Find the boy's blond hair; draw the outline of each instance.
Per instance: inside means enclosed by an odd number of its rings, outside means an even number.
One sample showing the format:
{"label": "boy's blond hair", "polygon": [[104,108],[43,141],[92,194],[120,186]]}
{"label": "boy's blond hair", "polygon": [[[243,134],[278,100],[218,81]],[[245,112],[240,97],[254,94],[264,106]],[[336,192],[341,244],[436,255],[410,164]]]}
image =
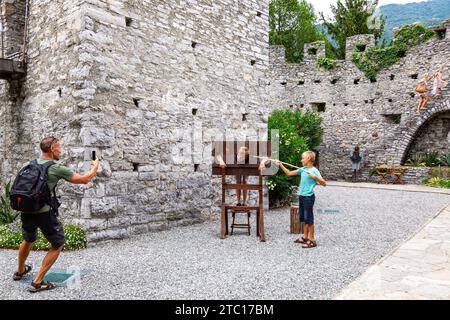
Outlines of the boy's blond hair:
{"label": "boy's blond hair", "polygon": [[309,157],[309,158],[314,165],[316,157],[316,156],[315,152],[311,151],[307,151],[303,153],[302,156],[306,156]]}

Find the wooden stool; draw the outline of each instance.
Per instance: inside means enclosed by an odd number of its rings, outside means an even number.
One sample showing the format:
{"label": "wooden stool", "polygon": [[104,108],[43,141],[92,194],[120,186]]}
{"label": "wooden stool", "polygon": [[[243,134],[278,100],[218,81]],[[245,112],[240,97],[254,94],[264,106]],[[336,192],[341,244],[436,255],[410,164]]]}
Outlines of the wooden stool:
{"label": "wooden stool", "polygon": [[303,233],[303,223],[300,223],[299,219],[299,206],[292,205],[290,209],[290,233],[296,234],[300,234]]}
{"label": "wooden stool", "polygon": [[[248,229],[248,233],[249,237],[251,235],[250,218],[251,213],[250,210],[243,209],[241,210],[232,210],[232,218],[231,231],[230,235],[233,235],[233,232],[234,228],[243,228]],[[235,223],[235,219],[236,213],[247,213],[247,224],[239,224]]]}

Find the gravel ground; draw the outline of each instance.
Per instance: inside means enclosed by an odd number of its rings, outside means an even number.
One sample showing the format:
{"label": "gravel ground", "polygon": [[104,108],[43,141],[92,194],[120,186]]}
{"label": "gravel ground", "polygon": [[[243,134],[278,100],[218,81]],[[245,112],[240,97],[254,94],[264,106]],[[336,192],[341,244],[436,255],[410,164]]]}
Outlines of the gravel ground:
{"label": "gravel ground", "polygon": [[[247,236],[243,229],[224,240],[219,239],[219,221],[134,237],[128,240],[106,243],[78,252],[64,252],[54,267],[60,269],[75,266],[90,272],[82,278],[81,288],[63,288],[31,295],[26,290],[26,284],[13,282],[11,278],[16,266],[16,251],[0,250],[0,299],[331,299],[344,287],[354,280],[370,266],[412,235],[440,210],[450,204],[450,196],[441,194],[336,187],[316,188],[315,222],[318,247],[313,249],[302,249],[300,245],[292,243],[296,236],[289,233],[289,208],[267,211],[265,220],[267,243],[260,243],[255,236],[255,224],[252,220],[252,236]],[[40,265],[44,252],[31,252],[30,259],[36,266]],[[341,210],[341,213],[317,213],[318,209]]]}

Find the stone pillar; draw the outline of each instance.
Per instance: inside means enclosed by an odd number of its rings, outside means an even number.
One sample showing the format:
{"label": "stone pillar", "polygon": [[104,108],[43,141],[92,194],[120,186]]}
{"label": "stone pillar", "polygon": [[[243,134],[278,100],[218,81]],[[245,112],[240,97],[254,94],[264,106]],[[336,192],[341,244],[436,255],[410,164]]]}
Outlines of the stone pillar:
{"label": "stone pillar", "polygon": [[350,37],[346,39],[346,61],[352,61],[353,57],[353,54],[357,52],[363,52],[370,48],[375,46],[375,39],[374,35],[370,34],[366,34],[368,35],[358,35]]}

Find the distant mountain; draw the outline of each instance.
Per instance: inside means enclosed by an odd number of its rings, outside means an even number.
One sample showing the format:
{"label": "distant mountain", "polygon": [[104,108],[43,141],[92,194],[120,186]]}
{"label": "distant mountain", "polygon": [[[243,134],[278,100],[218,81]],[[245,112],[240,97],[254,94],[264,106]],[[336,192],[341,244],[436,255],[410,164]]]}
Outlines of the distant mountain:
{"label": "distant mountain", "polygon": [[392,4],[381,6],[380,8],[381,14],[387,17],[385,31],[383,38],[390,40],[392,39],[392,32],[395,27],[399,27],[403,25],[418,22],[420,22],[427,26],[438,25],[444,20],[450,19],[450,0],[428,0],[430,1],[423,2],[411,3],[402,5],[398,4]]}

